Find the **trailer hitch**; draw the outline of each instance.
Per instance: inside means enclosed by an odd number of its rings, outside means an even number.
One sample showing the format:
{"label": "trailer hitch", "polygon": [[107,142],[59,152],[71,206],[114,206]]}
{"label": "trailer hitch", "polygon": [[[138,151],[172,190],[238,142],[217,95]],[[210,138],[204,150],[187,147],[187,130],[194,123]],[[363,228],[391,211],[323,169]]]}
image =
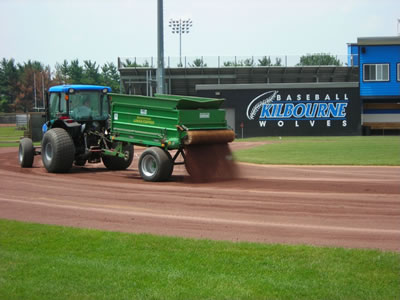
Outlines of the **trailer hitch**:
{"label": "trailer hitch", "polygon": [[102,149],[102,153],[105,155],[117,157],[123,158],[124,160],[128,160],[129,158],[129,151],[123,151],[123,143],[118,143],[116,147],[113,149]]}

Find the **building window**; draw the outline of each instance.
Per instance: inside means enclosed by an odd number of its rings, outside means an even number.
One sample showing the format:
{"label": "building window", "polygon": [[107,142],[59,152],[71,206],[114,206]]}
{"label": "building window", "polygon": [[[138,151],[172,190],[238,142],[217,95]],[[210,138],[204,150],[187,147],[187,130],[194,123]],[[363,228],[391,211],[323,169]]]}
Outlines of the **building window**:
{"label": "building window", "polygon": [[400,81],[400,63],[398,63],[397,66],[397,80]]}
{"label": "building window", "polygon": [[364,81],[389,81],[389,64],[364,64],[363,67]]}

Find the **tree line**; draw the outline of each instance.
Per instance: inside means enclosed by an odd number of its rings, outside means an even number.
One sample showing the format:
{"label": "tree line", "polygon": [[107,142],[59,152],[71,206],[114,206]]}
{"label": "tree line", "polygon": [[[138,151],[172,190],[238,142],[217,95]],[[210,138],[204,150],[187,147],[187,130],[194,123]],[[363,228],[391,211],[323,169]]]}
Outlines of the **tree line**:
{"label": "tree line", "polygon": [[110,86],[114,92],[119,92],[120,86],[120,78],[118,70],[114,63],[108,62],[101,66],[90,60],[84,60],[82,66],[78,59],[69,61],[65,60],[60,64],[56,64],[54,70],[40,62],[29,60],[23,63],[16,63],[14,59],[9,59],[3,58],[0,62],[0,112],[25,112],[32,111],[43,106],[44,93],[50,86],[61,84],[90,84]]}
{"label": "tree line", "polygon": [[[342,64],[338,58],[330,54],[326,53],[318,53],[314,54],[309,54],[300,56],[300,62],[295,66],[319,66],[323,65],[342,66]],[[269,56],[264,56],[256,61],[255,62],[254,58],[250,58],[242,60],[234,61],[228,61],[223,63],[224,67],[237,66],[253,67],[258,66],[274,66],[279,67],[283,66],[281,57],[276,57],[274,63]]]}
{"label": "tree line", "polygon": [[[40,62],[28,60],[28,62],[20,63],[16,63],[14,59],[9,59],[3,58],[0,62],[0,112],[25,112],[32,111],[39,107],[43,107],[44,92],[51,86],[61,84],[90,84],[110,86],[114,92],[119,92],[120,88],[120,77],[117,66],[113,63],[109,62],[101,66],[90,60],[84,60],[82,66],[78,59],[69,61],[65,60],[60,64],[56,64],[54,70]],[[342,64],[338,58],[332,55],[324,53],[317,54],[308,54],[301,57],[298,66],[317,65],[332,65],[341,66]],[[282,62],[280,58],[276,58],[275,62],[272,62],[270,57],[265,56],[255,62],[254,58],[237,61],[230,61],[222,63],[226,67],[235,66],[282,66]],[[148,61],[141,65],[128,59],[121,64],[125,67],[150,67]],[[191,63],[189,63],[189,67],[207,67],[202,58],[197,58]]]}
{"label": "tree line", "polygon": [[[221,63],[225,67],[270,67],[274,66],[276,67],[280,67],[284,66],[281,57],[275,57],[275,62],[273,62],[270,56],[264,56],[259,59],[249,58],[230,61],[225,61]],[[326,65],[335,66],[343,66],[342,62],[335,56],[328,53],[317,53],[311,54],[302,55],[299,62],[295,66],[328,66]],[[130,59],[126,59],[120,63],[122,67],[145,68],[151,67],[150,63],[147,60],[142,63],[138,63]],[[185,67],[198,68],[207,67],[207,63],[204,62],[203,57],[196,58],[191,62],[185,63]],[[175,66],[179,68],[184,67],[183,63],[179,63]]]}

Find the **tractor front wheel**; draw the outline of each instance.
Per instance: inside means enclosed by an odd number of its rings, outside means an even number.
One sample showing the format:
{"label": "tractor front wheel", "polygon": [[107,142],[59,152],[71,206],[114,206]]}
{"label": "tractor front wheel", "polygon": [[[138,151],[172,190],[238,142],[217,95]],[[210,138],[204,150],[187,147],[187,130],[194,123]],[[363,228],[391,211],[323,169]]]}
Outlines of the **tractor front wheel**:
{"label": "tractor front wheel", "polygon": [[20,140],[19,149],[19,162],[21,167],[24,168],[31,168],[33,164],[35,151],[34,149],[32,140],[28,138],[24,138]]}
{"label": "tractor front wheel", "polygon": [[140,157],[139,162],[139,171],[142,178],[146,181],[156,182],[161,181],[165,181],[169,179],[171,175],[173,166],[173,162],[169,153],[160,148],[156,147],[150,147],[145,150]]}
{"label": "tractor front wheel", "polygon": [[68,172],[71,168],[74,160],[75,152],[75,148],[74,143],[71,137],[68,132],[61,128],[55,128],[46,132],[43,138],[42,143],[42,150],[41,154],[43,163],[48,172],[53,173],[63,173]]}

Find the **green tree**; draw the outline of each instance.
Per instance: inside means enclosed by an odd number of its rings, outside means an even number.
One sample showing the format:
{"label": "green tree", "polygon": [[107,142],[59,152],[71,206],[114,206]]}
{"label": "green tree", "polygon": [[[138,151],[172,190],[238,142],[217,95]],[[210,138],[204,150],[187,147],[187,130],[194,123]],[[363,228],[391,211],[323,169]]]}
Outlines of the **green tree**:
{"label": "green tree", "polygon": [[32,111],[34,107],[35,92],[36,90],[36,99],[41,99],[42,94],[42,90],[38,84],[40,81],[41,75],[40,75],[44,68],[40,62],[28,60],[29,61],[22,64],[18,64],[20,74],[18,82],[18,90],[19,92],[14,103],[14,107],[15,111],[20,111],[27,112]]}
{"label": "green tree", "polygon": [[302,66],[319,65],[325,65],[342,66],[342,64],[338,58],[330,54],[324,53],[317,53],[315,54],[308,54],[300,57],[300,63],[296,65],[298,66]]}
{"label": "green tree", "polygon": [[104,64],[101,68],[102,72],[101,74],[102,82],[103,85],[111,87],[112,91],[117,93],[120,89],[120,78],[118,70],[114,63],[110,62]]}
{"label": "green tree", "polygon": [[280,57],[276,57],[275,63],[274,66],[282,66],[282,59]]}
{"label": "green tree", "polygon": [[227,61],[222,64],[226,67],[251,67],[255,65],[254,63],[254,59],[252,58],[247,58],[249,59],[231,61]]}
{"label": "green tree", "polygon": [[101,76],[99,72],[99,66],[95,64],[97,63],[95,62],[91,62],[91,60],[85,60],[84,63],[83,76],[82,83],[89,84],[100,84],[100,80]]}
{"label": "green tree", "polygon": [[9,112],[9,107],[8,103],[6,99],[1,99],[0,97],[0,112]]}
{"label": "green tree", "polygon": [[224,67],[231,67],[238,66],[238,63],[234,61],[226,61],[224,62],[223,63]]}
{"label": "green tree", "polygon": [[125,67],[137,67],[137,66],[136,62],[132,62],[130,59],[126,59],[124,60],[126,61],[122,62],[122,66]]}
{"label": "green tree", "polygon": [[150,65],[148,61],[147,60],[142,64],[137,63],[135,58],[135,61],[133,61],[129,59],[125,59],[125,61],[121,63],[123,67],[148,67],[146,68],[150,67]]}
{"label": "green tree", "polygon": [[55,76],[54,80],[55,84],[67,84],[72,82],[70,82],[69,73],[69,64],[67,60],[64,60],[62,64],[60,64],[56,63],[55,68]]}
{"label": "green tree", "polygon": [[68,68],[68,75],[70,83],[78,84],[82,83],[82,81],[84,77],[84,70],[82,66],[80,66],[78,58],[74,60],[72,60]]}
{"label": "green tree", "polygon": [[192,67],[207,67],[207,64],[204,63],[203,58],[197,58],[191,63],[189,63],[189,66]]}
{"label": "green tree", "polygon": [[255,66],[254,65],[254,60],[253,58],[250,58],[243,60],[243,65],[249,67]]}
{"label": "green tree", "polygon": [[19,93],[19,89],[18,85],[19,79],[19,71],[17,66],[15,63],[14,59],[6,60],[8,59],[3,58],[0,63],[0,98],[2,101],[0,111],[5,112],[11,112],[14,106],[13,105]]}
{"label": "green tree", "polygon": [[261,60],[260,58],[258,61],[258,66],[270,66],[272,65],[271,60],[269,56],[267,57],[268,56],[263,56]]}
{"label": "green tree", "polygon": [[[51,71],[49,66],[45,66],[41,63],[37,61],[33,61],[29,60],[29,61],[23,64],[18,64],[19,71],[18,90],[18,94],[15,101],[13,105],[15,111],[20,111],[27,112],[33,110],[35,104],[39,107],[43,107],[44,105],[43,101],[44,97],[43,90],[47,90],[52,83],[51,78]],[[36,95],[36,101],[34,100]]]}

